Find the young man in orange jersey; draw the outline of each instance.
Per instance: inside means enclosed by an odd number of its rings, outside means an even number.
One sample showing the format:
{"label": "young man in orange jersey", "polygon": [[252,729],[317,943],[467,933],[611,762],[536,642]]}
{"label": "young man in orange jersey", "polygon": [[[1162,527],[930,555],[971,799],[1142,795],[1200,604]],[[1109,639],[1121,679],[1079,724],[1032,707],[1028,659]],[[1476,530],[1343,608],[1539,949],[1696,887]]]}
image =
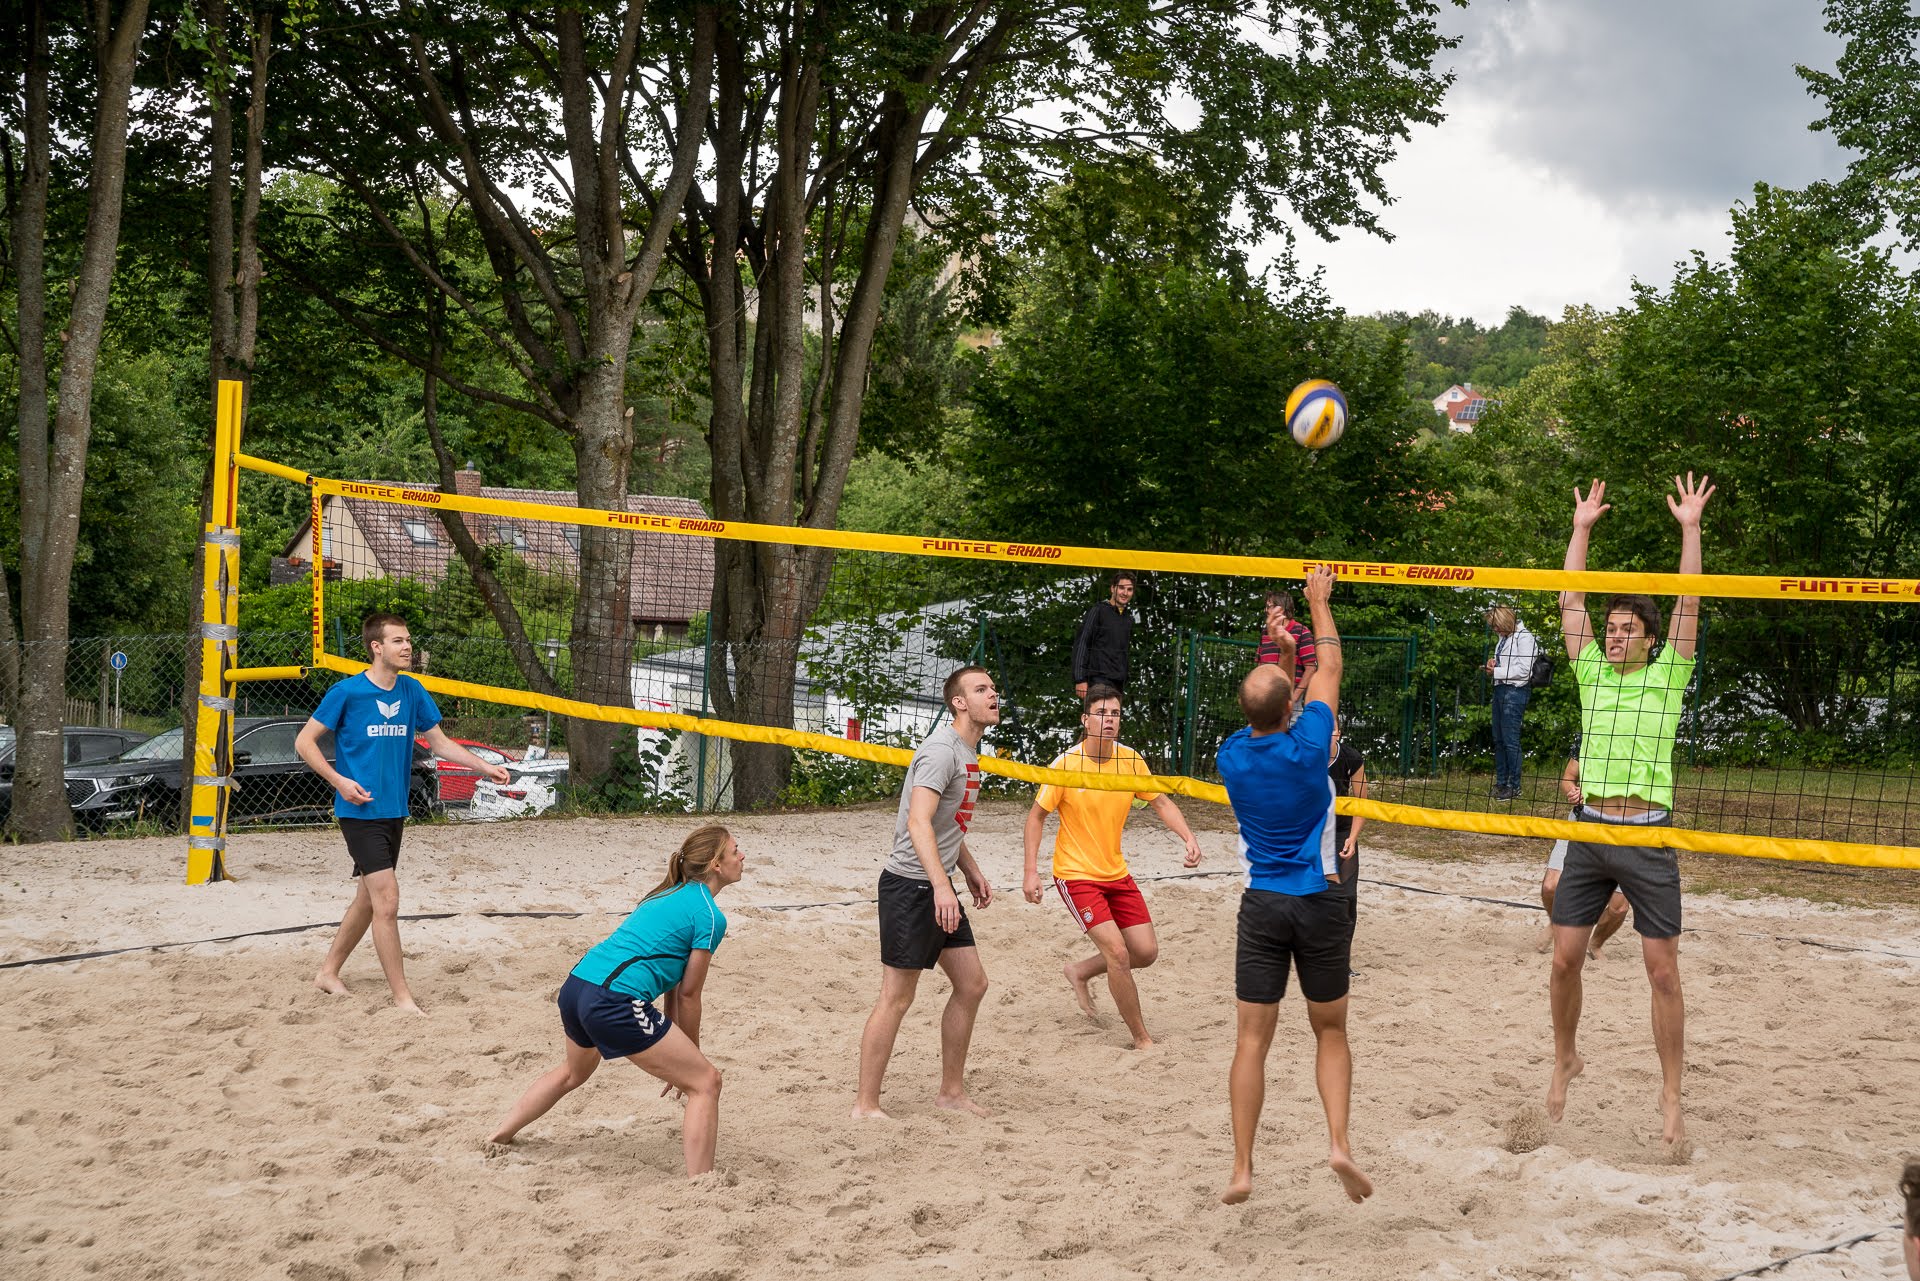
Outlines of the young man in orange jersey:
{"label": "young man in orange jersey", "polygon": [[[1111,996],[1138,1049],[1154,1045],[1145,1025],[1133,971],[1151,966],[1158,956],[1157,939],[1145,901],[1131,874],[1121,846],[1121,835],[1135,799],[1151,804],[1156,815],[1185,845],[1184,867],[1196,867],[1202,853],[1180,810],[1167,794],[1048,786],[1041,787],[1025,824],[1025,898],[1036,905],[1044,898],[1037,860],[1047,813],[1061,816],[1051,866],[1054,890],[1097,950],[1097,955],[1062,967],[1083,1013],[1094,1017],[1089,981],[1104,972]],[[1052,762],[1056,770],[1125,776],[1151,774],[1140,754],[1119,742],[1121,695],[1111,685],[1091,684],[1083,699],[1084,740]]]}

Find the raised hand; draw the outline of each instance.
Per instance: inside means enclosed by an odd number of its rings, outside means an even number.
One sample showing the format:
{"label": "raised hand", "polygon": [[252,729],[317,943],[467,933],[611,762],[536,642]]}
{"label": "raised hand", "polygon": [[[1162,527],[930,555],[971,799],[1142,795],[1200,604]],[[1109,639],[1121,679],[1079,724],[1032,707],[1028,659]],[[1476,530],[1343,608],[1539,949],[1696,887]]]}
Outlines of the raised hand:
{"label": "raised hand", "polygon": [[1604,513],[1610,510],[1610,505],[1604,502],[1606,486],[1604,480],[1594,479],[1586,496],[1582,496],[1576,485],[1575,489],[1576,505],[1574,516],[1575,529],[1590,529]]}
{"label": "raised hand", "polygon": [[1322,564],[1315,567],[1305,578],[1305,595],[1309,603],[1319,603],[1324,604],[1330,601],[1334,578],[1332,570],[1329,566]]}
{"label": "raised hand", "polygon": [[1683,528],[1699,526],[1705,506],[1717,488],[1710,483],[1710,478],[1703,474],[1696,483],[1692,472],[1688,472],[1684,479],[1678,476],[1674,477],[1674,484],[1678,499],[1673,495],[1668,495],[1666,500],[1671,512]]}

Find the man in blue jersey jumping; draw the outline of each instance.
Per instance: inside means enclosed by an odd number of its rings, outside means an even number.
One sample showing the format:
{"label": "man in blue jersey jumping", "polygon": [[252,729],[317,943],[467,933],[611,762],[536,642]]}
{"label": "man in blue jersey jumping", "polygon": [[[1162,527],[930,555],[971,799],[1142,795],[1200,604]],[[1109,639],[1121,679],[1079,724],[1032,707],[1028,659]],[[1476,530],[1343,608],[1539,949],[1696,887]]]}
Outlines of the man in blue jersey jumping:
{"label": "man in blue jersey jumping", "polygon": [[1347,1137],[1352,1065],[1345,1028],[1354,918],[1340,885],[1334,809],[1335,791],[1328,772],[1343,663],[1339,637],[1329,606],[1334,575],[1323,565],[1308,576],[1305,586],[1318,662],[1308,679],[1299,713],[1294,717],[1293,655],[1256,666],[1241,683],[1239,699],[1249,726],[1232,735],[1218,751],[1217,764],[1239,826],[1246,885],[1239,909],[1236,968],[1237,1040],[1229,1081],[1234,1149],[1232,1179],[1220,1198],[1231,1205],[1251,1195],[1253,1147],[1264,1098],[1264,1070],[1290,968],[1296,971],[1316,1044],[1316,1079],[1329,1130],[1330,1165],[1349,1197],[1358,1203],[1373,1193],[1372,1183],[1353,1161]]}

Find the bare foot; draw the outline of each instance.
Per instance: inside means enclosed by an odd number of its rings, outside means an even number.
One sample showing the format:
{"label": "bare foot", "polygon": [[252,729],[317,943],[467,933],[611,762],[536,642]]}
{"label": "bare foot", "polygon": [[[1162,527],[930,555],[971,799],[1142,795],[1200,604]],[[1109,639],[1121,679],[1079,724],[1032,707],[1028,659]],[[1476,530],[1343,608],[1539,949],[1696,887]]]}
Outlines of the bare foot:
{"label": "bare foot", "polygon": [[1073,963],[1069,962],[1062,966],[1063,973],[1073,990],[1077,1006],[1088,1019],[1097,1018],[1088,980],[1075,977],[1073,970]]}
{"label": "bare foot", "polygon": [[322,974],[315,976],[314,985],[318,990],[331,995],[350,995],[350,990],[337,975]]}
{"label": "bare foot", "polygon": [[396,1008],[403,1012],[424,1017],[426,1013],[411,997],[403,999],[396,999],[395,1004]]}
{"label": "bare foot", "polygon": [[891,1119],[889,1114],[877,1105],[867,1105],[856,1103],[851,1112],[852,1119]]}
{"label": "bare foot", "polygon": [[1550,1120],[1557,1122],[1561,1120],[1564,1114],[1569,1083],[1584,1071],[1584,1059],[1576,1053],[1570,1063],[1556,1062],[1552,1075],[1546,1101],[1546,1111]]}
{"label": "bare foot", "polygon": [[1671,1146],[1677,1146],[1685,1140],[1685,1125],[1680,1100],[1676,1098],[1670,1099],[1663,1098],[1661,1105],[1663,1116],[1662,1141]]}
{"label": "bare foot", "polygon": [[1236,1172],[1225,1190],[1219,1195],[1222,1203],[1231,1205],[1245,1202],[1250,1196],[1252,1188],[1252,1176],[1250,1171],[1245,1173]]}
{"label": "bare foot", "polygon": [[506,1130],[497,1131],[486,1140],[487,1145],[498,1145],[503,1146],[510,1145],[514,1142],[515,1134]]}
{"label": "bare foot", "polygon": [[935,1105],[948,1110],[963,1112],[979,1118],[988,1118],[991,1114],[988,1110],[974,1102],[965,1093],[954,1096],[936,1096]]}
{"label": "bare foot", "polygon": [[1370,1180],[1355,1164],[1349,1153],[1334,1148],[1330,1153],[1329,1165],[1340,1181],[1348,1197],[1357,1204],[1373,1194],[1373,1186]]}
{"label": "bare foot", "polygon": [[1142,1035],[1133,1041],[1132,1048],[1139,1050],[1150,1050],[1158,1048],[1157,1043],[1148,1035]]}

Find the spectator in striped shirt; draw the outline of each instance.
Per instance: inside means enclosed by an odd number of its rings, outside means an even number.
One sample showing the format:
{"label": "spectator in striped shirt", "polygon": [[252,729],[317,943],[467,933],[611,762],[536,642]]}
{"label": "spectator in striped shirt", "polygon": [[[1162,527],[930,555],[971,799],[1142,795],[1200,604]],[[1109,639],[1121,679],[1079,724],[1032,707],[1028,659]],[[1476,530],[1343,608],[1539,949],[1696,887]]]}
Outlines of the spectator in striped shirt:
{"label": "spectator in striped shirt", "polygon": [[1317,655],[1312,631],[1295,619],[1293,598],[1287,590],[1267,593],[1265,600],[1266,612],[1262,634],[1256,652],[1256,665],[1283,662],[1283,633],[1293,641],[1293,667],[1294,713],[1298,714],[1303,702],[1307,679],[1317,668]]}

